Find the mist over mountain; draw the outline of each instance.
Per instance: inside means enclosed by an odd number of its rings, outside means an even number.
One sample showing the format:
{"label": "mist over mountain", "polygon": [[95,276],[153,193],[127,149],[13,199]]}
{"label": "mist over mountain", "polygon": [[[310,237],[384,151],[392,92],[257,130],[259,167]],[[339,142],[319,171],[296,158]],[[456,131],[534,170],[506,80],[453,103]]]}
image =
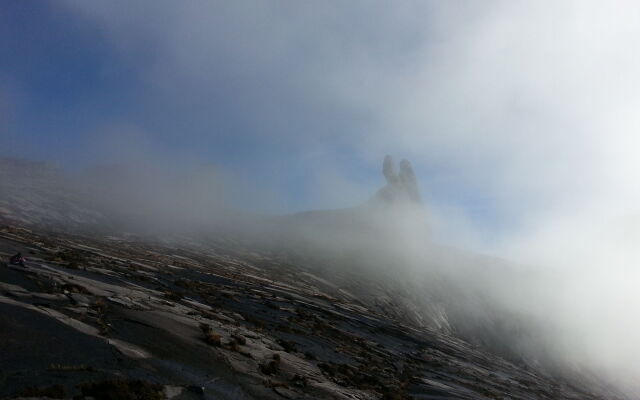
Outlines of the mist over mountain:
{"label": "mist over mountain", "polygon": [[[549,273],[522,267],[507,261],[437,244],[430,231],[429,211],[423,202],[410,162],[402,159],[398,172],[392,157],[386,156],[381,171],[386,184],[360,205],[345,209],[312,211],[282,216],[272,216],[247,213],[225,202],[223,179],[207,172],[205,180],[189,179],[203,174],[161,175],[121,168],[99,168],[70,177],[52,165],[3,158],[0,217],[5,227],[26,227],[45,236],[80,235],[88,240],[113,237],[119,241],[190,249],[194,253],[212,251],[241,258],[251,254],[268,255],[276,266],[261,271],[268,280],[281,280],[294,289],[298,280],[312,278],[314,290],[341,301],[351,303],[414,329],[460,339],[486,352],[510,361],[520,368],[530,368],[549,378],[587,387],[605,397],[612,393],[610,373],[596,363],[574,357],[588,342],[575,344],[573,349],[564,348],[561,336],[565,327],[552,312],[557,295],[546,292],[562,286]],[[234,274],[250,274],[251,270],[239,269]],[[507,390],[500,395],[514,395]]]}
{"label": "mist over mountain", "polygon": [[235,399],[236,398],[438,399],[640,398],[640,291],[640,208],[638,137],[640,6],[625,1],[508,2],[350,1],[295,2],[271,1],[73,0],[3,0],[0,15],[0,257],[0,397]]}

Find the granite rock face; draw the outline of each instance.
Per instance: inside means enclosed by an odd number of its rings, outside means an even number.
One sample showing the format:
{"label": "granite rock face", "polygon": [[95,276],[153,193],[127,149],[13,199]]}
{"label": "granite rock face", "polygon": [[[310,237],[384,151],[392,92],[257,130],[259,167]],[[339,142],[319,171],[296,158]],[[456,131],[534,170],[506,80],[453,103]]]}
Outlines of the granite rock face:
{"label": "granite rock face", "polygon": [[[143,234],[104,227],[104,218],[90,218],[95,210],[61,177],[46,174],[42,167],[11,163],[15,168],[0,169],[0,398],[31,397],[63,392],[66,398],[94,398],[95,385],[125,389],[144,387],[156,398],[189,399],[494,399],[625,399],[592,374],[562,374],[542,368],[538,352],[531,361],[500,346],[519,332],[534,333],[486,296],[498,280],[517,283],[532,277],[516,275],[495,260],[438,246],[420,228],[425,226],[425,209],[411,165],[404,159],[398,166],[387,156],[381,168],[387,183],[365,205],[337,210],[323,210],[266,219],[248,218],[234,230]],[[1,262],[19,251],[27,257],[26,267],[9,266]]]}
{"label": "granite rock face", "polygon": [[418,187],[417,180],[410,162],[403,158],[399,165],[399,171],[398,173],[392,156],[388,155],[384,158],[382,171],[386,181],[386,185],[375,194],[372,200],[373,202],[385,204],[414,205],[421,205],[422,201]]}
{"label": "granite rock face", "polygon": [[350,285],[337,283],[334,276],[298,263],[291,263],[281,255],[268,253],[232,240],[164,244],[123,236],[93,237],[29,230],[21,227],[0,225],[0,255],[3,259],[18,251],[28,255],[26,267],[0,265],[0,398],[149,399],[195,400],[312,399],[356,400],[417,399],[549,399],[588,400],[625,398],[592,378],[579,377],[568,380],[513,362],[452,334],[421,327],[392,311],[399,294],[387,285],[377,284],[377,305],[359,295],[362,277]]}

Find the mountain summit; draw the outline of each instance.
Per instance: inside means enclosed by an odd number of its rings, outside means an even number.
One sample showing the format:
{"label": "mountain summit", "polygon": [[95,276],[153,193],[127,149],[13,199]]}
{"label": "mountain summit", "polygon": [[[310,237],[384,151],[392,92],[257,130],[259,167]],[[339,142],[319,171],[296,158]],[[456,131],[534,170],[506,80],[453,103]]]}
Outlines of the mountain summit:
{"label": "mountain summit", "polygon": [[417,185],[417,181],[410,162],[403,158],[399,165],[399,173],[398,173],[393,159],[389,154],[384,158],[382,171],[387,183],[384,187],[377,192],[374,198],[377,201],[388,203],[411,203],[422,204],[422,200]]}

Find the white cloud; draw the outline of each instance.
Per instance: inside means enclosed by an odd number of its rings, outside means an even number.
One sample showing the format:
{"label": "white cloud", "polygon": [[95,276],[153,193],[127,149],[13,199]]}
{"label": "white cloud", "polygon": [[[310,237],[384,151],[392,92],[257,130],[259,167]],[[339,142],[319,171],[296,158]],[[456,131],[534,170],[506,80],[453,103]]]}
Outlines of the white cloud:
{"label": "white cloud", "polygon": [[[337,141],[352,149],[354,158],[363,159],[375,168],[385,152],[411,158],[427,192],[431,181],[447,181],[450,186],[471,187],[490,201],[521,229],[487,249],[530,262],[576,266],[585,263],[579,287],[571,283],[571,293],[595,291],[602,268],[614,269],[621,277],[636,260],[635,240],[619,241],[618,227],[637,224],[625,216],[635,214],[640,203],[640,116],[640,47],[639,5],[634,2],[554,1],[498,1],[478,3],[440,2],[249,2],[94,2],[67,0],[66,4],[95,21],[124,56],[139,67],[138,72],[152,94],[205,109],[210,97],[228,97],[250,122],[246,136],[267,136],[294,149],[317,168],[310,180],[323,188],[339,181],[338,196],[358,197],[335,169],[325,170],[322,165],[337,165],[329,152],[316,152],[316,144]],[[634,324],[627,333],[596,331],[588,340],[601,351],[620,338],[619,353],[632,348],[629,333],[640,333]],[[447,234],[479,242],[483,231],[462,214]],[[562,304],[579,315],[590,307],[593,297],[580,295],[577,300]],[[613,278],[606,293],[629,292]],[[624,301],[629,310],[640,310],[640,299],[632,297]],[[604,313],[621,305],[615,301],[598,303]],[[444,210],[443,215],[461,215],[459,203]],[[613,326],[625,317],[612,312],[607,323]],[[573,327],[590,329],[583,318]]]}
{"label": "white cloud", "polygon": [[[634,150],[638,125],[635,108],[640,102],[639,54],[634,44],[640,34],[636,21],[639,9],[629,2],[605,6],[596,2],[494,2],[478,5],[448,2],[435,5],[408,1],[394,6],[379,2],[357,3],[348,7],[341,3],[225,2],[139,2],[134,8],[117,2],[66,2],[99,22],[113,42],[142,67],[140,73],[154,91],[181,102],[205,103],[212,94],[229,89],[230,101],[246,105],[246,118],[255,120],[254,131],[242,134],[278,136],[304,150],[313,141],[341,139],[373,163],[385,152],[409,155],[420,170],[434,163],[451,172],[453,184],[474,186],[496,197],[502,207],[517,209],[517,216],[603,197],[631,197],[634,204],[640,195],[630,184],[640,177]],[[328,120],[339,109],[348,110],[338,118],[358,118],[358,128],[289,130],[290,106],[299,103]]]}

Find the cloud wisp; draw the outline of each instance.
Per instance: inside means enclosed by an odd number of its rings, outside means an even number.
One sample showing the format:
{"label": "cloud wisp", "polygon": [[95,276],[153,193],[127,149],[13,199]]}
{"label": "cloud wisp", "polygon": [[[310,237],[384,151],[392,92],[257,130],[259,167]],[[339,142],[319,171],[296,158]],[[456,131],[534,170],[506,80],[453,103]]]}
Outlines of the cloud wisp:
{"label": "cloud wisp", "polygon": [[640,36],[637,4],[622,1],[606,5],[592,1],[545,2],[495,1],[481,4],[405,1],[392,5],[382,2],[322,3],[140,1],[136,3],[65,0],[54,7],[92,24],[111,47],[136,84],[132,111],[102,118],[114,125],[136,126],[158,144],[163,159],[180,154],[192,159],[211,159],[255,182],[265,181],[290,197],[291,209],[322,205],[340,206],[364,201],[378,182],[377,165],[385,153],[401,154],[412,160],[430,210],[433,235],[442,242],[507,257],[551,272],[556,290],[544,311],[534,310],[557,326],[558,346],[579,337],[591,351],[580,356],[631,382],[640,375],[633,338],[640,334],[640,325],[630,317],[640,310],[640,297],[632,293],[636,275],[640,167],[637,106],[640,102],[640,52],[635,44]]}

